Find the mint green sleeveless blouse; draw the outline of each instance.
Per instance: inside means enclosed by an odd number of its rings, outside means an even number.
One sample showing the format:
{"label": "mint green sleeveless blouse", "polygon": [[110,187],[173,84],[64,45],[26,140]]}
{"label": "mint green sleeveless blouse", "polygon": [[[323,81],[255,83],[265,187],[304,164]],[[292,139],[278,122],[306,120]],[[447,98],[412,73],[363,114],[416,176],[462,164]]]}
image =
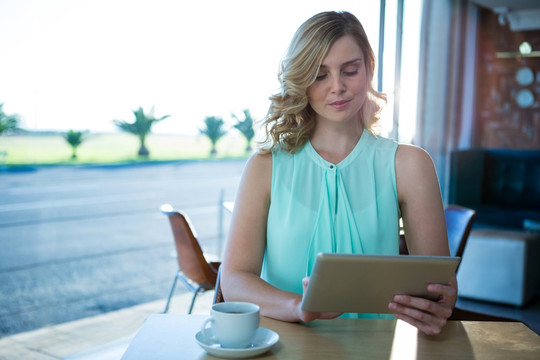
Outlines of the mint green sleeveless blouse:
{"label": "mint green sleeveless blouse", "polygon": [[321,157],[308,141],[304,147],[293,155],[279,150],[273,153],[273,162],[270,207],[268,216],[266,247],[261,276],[265,280],[279,289],[302,294],[302,278],[310,275],[316,255],[320,252],[337,253],[398,255],[399,251],[399,221],[400,213],[397,195],[395,168],[395,155],[398,144],[392,140],[376,136],[366,130],[351,153],[338,164],[332,164]]}

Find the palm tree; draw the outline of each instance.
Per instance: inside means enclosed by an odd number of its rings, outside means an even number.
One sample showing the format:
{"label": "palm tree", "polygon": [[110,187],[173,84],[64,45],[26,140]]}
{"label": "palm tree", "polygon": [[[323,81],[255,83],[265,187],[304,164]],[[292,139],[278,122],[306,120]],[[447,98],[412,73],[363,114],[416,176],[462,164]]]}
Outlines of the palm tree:
{"label": "palm tree", "polygon": [[232,116],[237,120],[237,124],[233,125],[237,129],[243,134],[247,141],[246,152],[250,152],[252,150],[251,145],[251,141],[255,134],[253,127],[253,119],[248,108],[243,110],[244,116],[244,120],[240,120],[233,112]]}
{"label": "palm tree", "polygon": [[113,120],[113,123],[117,126],[123,131],[131,133],[139,137],[140,143],[140,147],[138,152],[138,156],[147,157],[149,156],[149,152],[145,145],[145,141],[146,137],[151,131],[152,126],[156,123],[170,116],[171,115],[166,115],[160,118],[154,118],[154,106],[147,115],[145,114],[143,108],[139,106],[139,109],[133,111],[135,118],[135,122],[131,123],[121,120]]}
{"label": "palm tree", "polygon": [[216,144],[219,139],[226,134],[227,130],[223,129],[224,123],[223,119],[220,117],[210,116],[206,117],[204,121],[206,126],[205,128],[200,128],[200,133],[206,135],[210,140],[212,144],[210,155],[213,156],[217,154],[216,148]]}
{"label": "palm tree", "polygon": [[[7,115],[3,110],[3,103],[0,103],[0,137],[4,133],[8,133],[11,131],[18,129],[18,125],[19,119],[17,115]],[[5,161],[7,157],[7,150],[0,150],[0,169],[3,169],[5,166]]]}
{"label": "palm tree", "polygon": [[8,115],[3,111],[3,107],[4,103],[0,103],[0,136],[4,133],[6,133],[13,130],[16,130],[18,126],[19,119],[17,115]]}
{"label": "palm tree", "polygon": [[85,132],[79,131],[75,131],[70,129],[67,133],[63,134],[64,139],[68,142],[72,149],[72,159],[76,159],[77,157],[76,152],[78,147],[85,139]]}

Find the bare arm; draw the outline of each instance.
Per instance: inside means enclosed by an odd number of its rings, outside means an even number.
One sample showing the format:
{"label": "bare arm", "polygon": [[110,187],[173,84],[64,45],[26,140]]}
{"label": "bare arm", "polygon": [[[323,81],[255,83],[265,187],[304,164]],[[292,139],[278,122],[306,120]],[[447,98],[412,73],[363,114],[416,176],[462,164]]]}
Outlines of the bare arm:
{"label": "bare arm", "polygon": [[[396,155],[396,174],[399,203],[402,213],[405,236],[410,254],[448,256],[449,250],[444,212],[438,180],[432,160],[424,150],[413,146],[399,145]],[[415,326],[426,334],[437,334],[442,330],[451,314],[457,299],[457,284],[455,276],[449,284],[432,284],[428,286],[428,290],[439,295],[439,301],[434,301],[408,296],[396,296],[393,301],[388,307],[395,312],[395,316]]]}
{"label": "bare arm", "polygon": [[261,315],[285,321],[306,321],[325,316],[324,314],[302,312],[300,306],[303,295],[280,290],[263,281],[260,277],[266,242],[266,229],[270,198],[272,171],[272,159],[271,155],[254,154],[248,162],[244,171],[235,203],[229,235],[223,261],[221,282],[223,294],[227,301],[248,301],[258,304],[261,309]]}
{"label": "bare arm", "polygon": [[432,160],[424,150],[413,146],[405,145],[399,145],[396,155],[396,172],[398,196],[407,244],[410,254],[419,255],[430,255],[449,256],[448,243],[444,213],[439,184]]}

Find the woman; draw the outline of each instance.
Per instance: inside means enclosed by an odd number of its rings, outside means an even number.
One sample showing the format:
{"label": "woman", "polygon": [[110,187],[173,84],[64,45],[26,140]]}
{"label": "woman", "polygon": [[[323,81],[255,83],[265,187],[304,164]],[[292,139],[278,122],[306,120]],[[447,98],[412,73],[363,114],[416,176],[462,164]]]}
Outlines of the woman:
{"label": "woman", "polygon": [[[281,92],[271,97],[271,105],[265,121],[267,139],[263,148],[249,159],[240,183],[222,268],[222,290],[227,301],[242,300],[260,304],[262,315],[286,321],[309,321],[320,318],[334,318],[342,314],[304,312],[300,306],[316,253],[323,252],[369,254],[398,254],[399,218],[402,217],[410,254],[449,256],[444,214],[437,177],[429,155],[417,147],[399,144],[376,135],[380,102],[386,98],[373,89],[374,56],[361,23],[350,13],[324,12],[309,18],[297,31],[282,62],[279,76]],[[448,285],[429,284],[428,290],[440,296],[437,302],[409,296],[396,296],[388,306],[396,318],[406,321],[427,334],[438,334],[451,314],[458,293],[455,279]]]}

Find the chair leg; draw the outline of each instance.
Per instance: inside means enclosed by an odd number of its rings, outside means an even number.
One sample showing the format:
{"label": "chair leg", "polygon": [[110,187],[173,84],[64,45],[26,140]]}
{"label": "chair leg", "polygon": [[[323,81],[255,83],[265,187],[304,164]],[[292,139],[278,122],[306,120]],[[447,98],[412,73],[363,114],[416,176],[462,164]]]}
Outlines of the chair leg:
{"label": "chair leg", "polygon": [[191,315],[194,304],[194,303],[198,294],[202,289],[202,288],[200,285],[195,291],[193,296],[192,299],[191,303],[188,313],[189,315],[190,313]]}
{"label": "chair leg", "polygon": [[178,277],[179,269],[175,275],[173,283],[170,291],[168,297],[166,305],[164,310],[163,313],[167,313],[167,312],[169,308],[170,302],[175,289]]}

